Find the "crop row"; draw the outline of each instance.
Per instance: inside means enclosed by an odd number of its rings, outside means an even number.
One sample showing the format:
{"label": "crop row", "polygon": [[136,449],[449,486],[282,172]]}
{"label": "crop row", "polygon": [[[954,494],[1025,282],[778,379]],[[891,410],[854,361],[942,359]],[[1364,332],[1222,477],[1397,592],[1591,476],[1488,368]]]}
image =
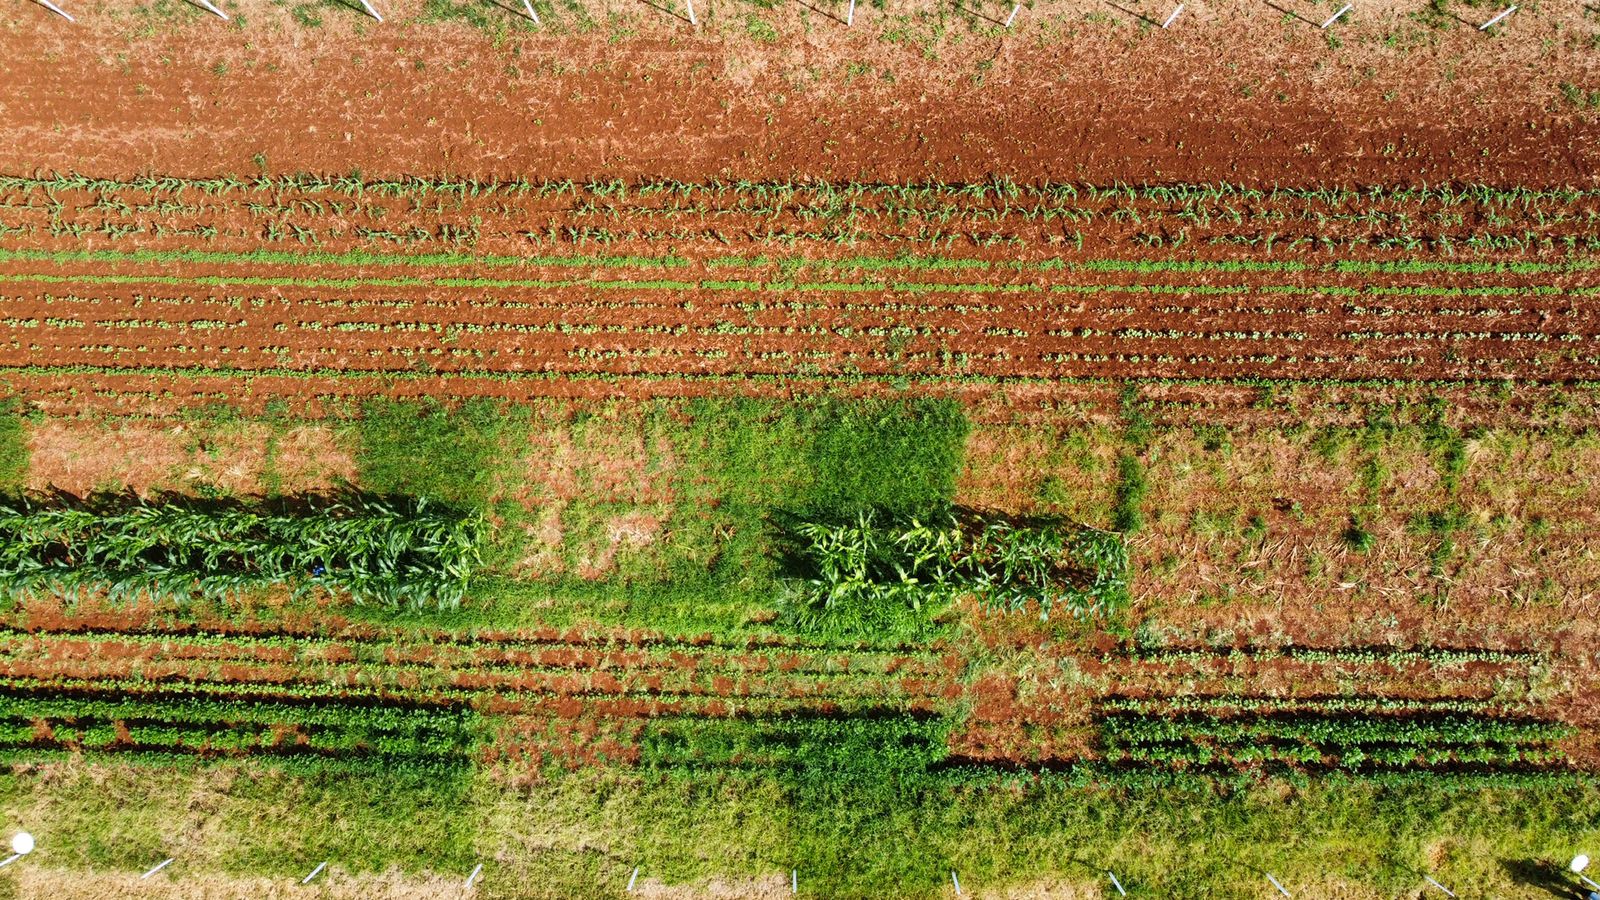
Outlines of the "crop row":
{"label": "crop row", "polygon": [[153,694],[116,696],[38,685],[21,686],[12,681],[3,687],[5,703],[0,711],[0,749],[13,751],[138,752],[150,751],[215,758],[266,755],[302,757],[307,762],[360,759],[387,766],[432,768],[470,764],[472,748],[482,739],[476,715],[466,709],[366,705],[262,703]]}
{"label": "crop row", "polygon": [[1357,746],[1326,748],[1306,744],[1261,742],[1219,748],[1201,744],[1147,745],[1106,749],[1101,757],[1108,763],[1157,767],[1262,766],[1279,765],[1291,770],[1306,768],[1317,770],[1331,769],[1352,772],[1411,769],[1474,767],[1499,769],[1560,767],[1565,757],[1560,750],[1540,747],[1528,748],[1515,745],[1476,744],[1465,746]]}
{"label": "crop row", "polygon": [[[1070,210],[1026,210],[1019,218],[1040,223],[1039,228],[980,227],[982,221],[1010,222],[1010,211],[989,214],[949,210],[877,215],[852,213],[843,224],[814,228],[776,226],[723,228],[705,227],[644,228],[565,224],[533,229],[440,223],[399,229],[339,225],[322,228],[275,220],[258,229],[221,227],[209,224],[174,226],[157,221],[52,218],[47,224],[0,222],[0,236],[78,240],[101,237],[119,243],[190,238],[213,244],[217,241],[317,248],[333,245],[406,248],[537,247],[542,249],[662,245],[723,247],[738,243],[785,248],[882,246],[937,250],[1007,248],[1105,249],[1115,247],[1175,250],[1205,247],[1225,251],[1249,250],[1271,254],[1389,252],[1455,254],[1582,254],[1600,250],[1600,235],[1561,233],[1562,228],[1590,228],[1594,223],[1561,214],[1516,229],[1507,221],[1500,230],[1428,222],[1421,231],[1331,234],[1326,230],[1339,224],[1319,215],[1303,215],[1305,230],[1281,230],[1251,221],[1240,233],[1194,234],[1190,230],[1211,226],[1190,225],[1186,216],[1175,217],[1182,225],[1122,235],[1049,227],[1049,221],[1093,217]],[[1167,217],[1158,213],[1131,217],[1148,229],[1161,225]],[[651,216],[697,215],[689,211],[651,210]],[[764,210],[735,210],[720,215],[766,215]],[[612,216],[638,217],[639,210],[622,210]],[[808,220],[804,210],[773,211],[789,213]],[[527,213],[514,220],[517,225],[526,224]],[[562,213],[563,221],[573,221],[573,213]]]}
{"label": "crop row", "polygon": [[421,607],[458,605],[479,560],[481,518],[431,506],[425,501],[398,503],[355,497],[298,510],[206,508],[183,503],[139,501],[110,508],[38,506],[26,500],[13,505],[0,504],[0,591],[9,596],[108,594],[112,599],[157,598],[186,602],[198,595],[222,599],[279,585],[298,591],[329,590],[351,595],[357,601]]}
{"label": "crop row", "polygon": [[1027,184],[1001,177],[966,183],[930,181],[893,184],[804,180],[766,181],[712,179],[698,183],[667,179],[621,180],[522,179],[496,180],[418,178],[369,180],[356,176],[293,175],[191,179],[172,176],[146,175],[122,180],[94,178],[69,172],[29,176],[0,176],[0,191],[53,194],[72,191],[105,195],[126,192],[214,197],[236,194],[335,194],[351,197],[429,198],[435,196],[464,198],[585,196],[622,202],[630,198],[733,197],[788,204],[802,197],[831,207],[879,199],[914,202],[952,197],[970,201],[1004,202],[1024,197],[1042,201],[1157,202],[1165,204],[1314,202],[1331,206],[1361,203],[1495,204],[1528,208],[1544,203],[1572,204],[1598,197],[1594,191],[1577,188],[1549,190],[1449,184],[1401,188],[1374,186],[1356,189],[1338,187],[1261,189],[1227,183],[1140,185],[1116,183],[1108,185],[1063,182]]}
{"label": "crop row", "polygon": [[1313,709],[1291,713],[1224,715],[1197,713],[1159,715],[1114,712],[1099,719],[1100,758],[1112,764],[1167,767],[1278,766],[1355,772],[1402,768],[1475,767],[1492,769],[1539,768],[1565,765],[1566,755],[1558,743],[1575,735],[1577,731],[1564,723],[1422,710],[1380,713],[1342,712]]}
{"label": "crop row", "polygon": [[1534,663],[1544,659],[1543,654],[1533,651],[1498,650],[1493,648],[1428,646],[1404,647],[1314,647],[1301,646],[1223,647],[1177,647],[1141,645],[1128,647],[1124,652],[1101,657],[1107,662],[1123,656],[1145,662],[1203,662],[1220,658],[1235,661],[1250,660],[1295,659],[1313,662],[1338,662],[1449,665],[1484,662],[1495,663]]}
{"label": "crop row", "polygon": [[1400,713],[1492,715],[1507,705],[1492,700],[1454,697],[1420,699],[1379,696],[1251,696],[1227,694],[1205,696],[1189,694],[1180,696],[1134,697],[1105,697],[1098,702],[1099,709],[1107,712],[1152,715],[1249,715],[1315,713],[1330,715]]}
{"label": "crop row", "polygon": [[[786,348],[664,347],[653,344],[490,349],[454,348],[303,348],[284,345],[46,345],[14,343],[8,348],[38,362],[0,364],[13,374],[142,374],[184,377],[319,377],[332,378],[449,376],[495,382],[543,381],[555,379],[710,379],[717,382],[803,379],[814,375],[834,380],[924,377],[974,384],[1055,380],[1064,375],[1192,378],[1230,374],[1238,378],[1287,374],[1298,380],[1356,372],[1402,379],[1409,370],[1443,366],[1458,377],[1497,379],[1514,376],[1579,382],[1596,378],[1600,356],[1565,352],[1531,357],[1407,349],[1400,353],[1337,353],[1279,352],[1269,346],[1256,353],[1097,352],[909,350],[904,349],[820,350]],[[645,364],[650,361],[699,360],[695,366]],[[134,366],[156,351],[169,357]],[[595,363],[630,361],[598,372]],[[503,358],[520,363],[499,367],[488,364]],[[540,358],[534,366],[521,361]],[[825,361],[838,368],[820,368]]]}
{"label": "crop row", "polygon": [[570,716],[587,711],[596,715],[647,718],[678,715],[717,718],[779,715],[823,711],[841,714],[868,713],[889,709],[933,709],[940,705],[938,697],[904,695],[886,691],[862,692],[857,696],[747,696],[706,691],[695,693],[607,692],[603,691],[575,692],[425,686],[405,683],[325,682],[311,680],[271,683],[227,679],[228,673],[217,673],[218,678],[144,677],[129,673],[84,671],[77,675],[53,674],[43,678],[0,672],[0,689],[12,693],[42,692],[120,700],[145,698],[156,704],[182,701],[288,705],[345,704],[364,709],[385,705],[402,705],[423,708],[463,708],[487,716],[540,714]]}
{"label": "crop row", "polygon": [[1098,222],[1138,226],[1170,219],[1194,228],[1272,224],[1312,224],[1320,232],[1349,227],[1406,231],[1425,226],[1456,228],[1476,223],[1501,228],[1521,223],[1544,227],[1567,224],[1593,225],[1600,217],[1592,198],[1509,206],[1491,201],[1458,205],[1372,196],[1330,204],[1305,196],[1280,195],[1242,202],[1144,198],[1080,199],[1039,195],[977,200],[948,194],[908,200],[896,197],[854,198],[839,202],[793,194],[782,197],[644,197],[480,198],[474,202],[392,203],[393,198],[327,199],[311,194],[282,193],[258,199],[206,198],[187,203],[161,194],[131,201],[118,192],[23,192],[0,197],[0,211],[43,212],[54,222],[73,214],[99,215],[104,221],[215,217],[244,212],[261,227],[273,228],[292,216],[310,220],[332,216],[381,224],[409,215],[471,214],[427,229],[427,235],[447,240],[482,230],[486,219],[526,220],[543,214],[576,220],[596,218],[619,223],[649,218],[741,219],[754,222],[778,220],[864,222],[1001,222],[1011,220],[1089,224]]}
{"label": "crop row", "polygon": [[161,634],[37,634],[12,632],[0,639],[0,659],[167,660],[252,662],[309,665],[367,664],[423,672],[497,671],[554,674],[589,671],[623,673],[676,672],[700,676],[753,674],[824,678],[837,681],[937,677],[940,670],[932,661],[895,657],[774,650],[737,653],[630,650],[595,648],[533,648],[403,641],[363,643],[310,637],[278,640]]}
{"label": "crop row", "polygon": [[634,694],[664,697],[714,696],[839,701],[876,696],[934,697],[943,689],[942,679],[912,676],[850,676],[811,672],[724,672],[666,668],[642,669],[576,669],[519,665],[433,666],[419,663],[357,662],[303,659],[291,663],[235,657],[192,659],[161,654],[159,648],[130,652],[102,646],[98,655],[88,646],[75,653],[69,644],[56,653],[49,644],[6,647],[0,659],[0,674],[37,678],[121,678],[139,676],[149,680],[177,681],[212,680],[251,686],[266,691],[320,684],[383,688],[403,693],[447,691],[573,696]]}
{"label": "crop row", "polygon": [[1298,742],[1323,746],[1353,746],[1371,744],[1402,744],[1423,746],[1485,743],[1508,744],[1547,743],[1573,736],[1575,730],[1561,723],[1460,715],[1429,716],[1419,715],[1262,715],[1237,718],[1211,715],[1158,716],[1134,714],[1109,714],[1100,720],[1101,739],[1116,745],[1206,741],[1219,744],[1240,744],[1265,740]]}
{"label": "crop row", "polygon": [[841,675],[853,672],[923,672],[935,669],[942,646],[856,646],[845,650],[815,638],[774,633],[729,637],[708,634],[680,635],[644,630],[585,627],[458,631],[412,626],[401,629],[342,620],[326,627],[278,621],[266,627],[252,623],[213,622],[205,624],[169,621],[143,610],[120,610],[113,626],[105,624],[103,616],[75,611],[54,616],[48,630],[0,620],[0,639],[36,635],[65,636],[76,640],[151,643],[174,647],[209,646],[238,642],[298,650],[309,647],[352,647],[354,653],[381,652],[408,647],[446,658],[450,655],[557,653],[551,664],[592,666],[601,654],[647,652],[646,662],[666,658],[672,665],[690,668],[716,668],[735,654],[765,658],[764,667],[776,670],[826,671]]}
{"label": "crop row", "polygon": [[[995,260],[910,253],[890,255],[847,255],[835,258],[759,254],[708,257],[697,262],[673,251],[660,255],[435,253],[415,254],[377,253],[365,250],[338,252],[295,252],[261,249],[221,251],[176,248],[111,250],[2,248],[0,263],[30,263],[118,265],[177,264],[271,266],[323,266],[407,268],[640,269],[656,271],[699,267],[707,271],[734,269],[777,271],[783,278],[768,283],[818,289],[817,285],[790,280],[801,272],[974,272],[1129,274],[1287,274],[1313,272],[1371,275],[1549,275],[1593,272],[1600,263],[1590,255],[1547,261],[1458,261],[1418,258],[1379,261],[1335,260],[1320,263],[1281,259],[1224,259],[1098,258],[1068,260],[1057,257]],[[1473,291],[1477,288],[1442,287],[1420,284],[1415,290]],[[881,289],[885,282],[867,282],[853,289]],[[350,279],[351,283],[386,283],[381,279]],[[563,282],[531,281],[530,287]],[[601,285],[629,283],[622,281],[594,281]],[[1355,294],[1366,285],[1343,289]]]}
{"label": "crop row", "polygon": [[[783,396],[798,388],[902,389],[911,385],[978,387],[1035,385],[1058,391],[1068,387],[1097,387],[1131,378],[1157,385],[1251,389],[1267,382],[1281,387],[1464,390],[1479,389],[1504,374],[1458,366],[1454,370],[1409,372],[1378,370],[1364,357],[1338,371],[1286,372],[1250,371],[1175,373],[1149,370],[1017,373],[881,371],[795,372],[723,371],[598,371],[591,369],[525,371],[364,369],[154,365],[148,366],[77,363],[9,366],[5,371],[18,392],[62,415],[82,413],[85,398],[146,397],[151,391],[182,406],[224,398],[236,400],[241,379],[251,386],[246,408],[259,409],[282,397],[317,403],[306,407],[308,416],[349,409],[351,401],[373,396],[415,397],[423,394],[445,400],[497,397],[513,398],[622,396],[681,397],[733,391],[744,395]],[[1567,388],[1587,390],[1600,385],[1598,377],[1579,373],[1559,379]],[[1523,376],[1534,382],[1547,382],[1548,372],[1527,372]]]}
{"label": "crop row", "polygon": [[[1350,379],[1389,380],[1393,385],[1446,384],[1469,378],[1481,381],[1511,378],[1581,384],[1600,378],[1600,356],[1567,354],[1525,359],[1454,354],[1307,354],[1270,352],[1237,354],[1109,353],[980,353],[880,351],[846,352],[822,356],[786,349],[763,350],[685,349],[652,347],[558,349],[547,355],[535,350],[504,353],[504,357],[545,357],[541,364],[499,368],[471,363],[492,360],[503,354],[471,351],[373,351],[292,350],[309,358],[298,364],[279,356],[290,348],[173,348],[170,359],[139,366],[125,357],[146,358],[150,348],[103,346],[58,349],[63,356],[34,363],[0,365],[13,380],[35,377],[87,376],[93,380],[135,375],[169,379],[327,379],[347,383],[359,394],[399,390],[401,381],[428,382],[428,393],[454,394],[447,384],[477,386],[459,396],[590,396],[582,384],[624,386],[648,394],[674,396],[711,389],[745,392],[769,385],[783,389],[814,380],[826,385],[934,383],[952,385],[1058,385],[1063,379],[1132,378],[1203,384],[1207,379],[1245,384],[1260,378],[1292,378],[1297,383],[1349,383]],[[26,348],[33,359],[46,348]],[[243,353],[260,353],[261,360],[245,359]],[[352,365],[364,356],[375,364]],[[836,361],[825,369],[818,362]]]}
{"label": "crop row", "polygon": [[[401,319],[377,320],[280,319],[270,316],[253,319],[84,318],[61,316],[0,318],[0,324],[9,329],[46,332],[63,330],[121,332],[225,332],[258,329],[273,333],[418,335],[448,342],[479,335],[648,335],[672,337],[912,337],[1057,338],[1079,340],[1109,338],[1125,341],[1179,341],[1303,342],[1316,339],[1361,342],[1392,340],[1421,341],[1488,341],[1574,344],[1600,340],[1600,335],[1567,331],[1407,329],[1343,330],[1337,320],[1314,331],[1255,328],[1210,329],[1202,328],[1118,327],[1105,322],[1052,328],[1048,319],[1098,319],[1119,314],[1104,310],[1091,315],[1059,308],[1051,314],[1039,309],[1032,328],[1004,327],[976,322],[963,327],[944,323],[952,316],[979,315],[974,310],[954,309],[929,323],[883,315],[884,324],[866,324],[864,316],[849,319],[855,324],[842,324],[819,317],[788,317],[781,323],[740,322],[708,315],[661,316],[667,321],[631,324],[571,319],[523,322]],[[859,306],[860,313],[892,312],[869,306]],[[984,321],[1004,320],[984,312]]]}
{"label": "crop row", "polygon": [[[942,302],[883,299],[863,301],[795,298],[775,299],[718,298],[716,302],[684,300],[672,295],[612,299],[602,294],[529,299],[498,297],[362,297],[168,296],[134,293],[126,297],[43,293],[0,296],[0,302],[15,313],[32,306],[33,325],[38,323],[40,307],[98,307],[188,314],[189,319],[61,319],[61,325],[136,322],[169,322],[203,329],[244,326],[249,319],[215,317],[261,311],[274,319],[299,311],[444,313],[443,321],[420,323],[439,327],[471,327],[458,319],[479,311],[541,311],[600,314],[644,310],[688,319],[734,314],[803,313],[911,314],[963,318],[1019,314],[1096,319],[1142,315],[1182,316],[1190,319],[1212,317],[1290,317],[1308,319],[1340,315],[1353,319],[1427,315],[1431,319],[1591,318],[1581,300],[1523,305],[1435,306],[1426,301],[1412,304],[1346,303],[1331,305],[1291,305],[1278,295],[1260,299],[1270,305],[1215,302],[1204,304],[1092,305],[1076,302],[996,302],[999,298],[978,299],[961,296]],[[30,321],[15,314],[5,321],[17,327]],[[1092,293],[1114,294],[1123,288],[1106,286]]]}

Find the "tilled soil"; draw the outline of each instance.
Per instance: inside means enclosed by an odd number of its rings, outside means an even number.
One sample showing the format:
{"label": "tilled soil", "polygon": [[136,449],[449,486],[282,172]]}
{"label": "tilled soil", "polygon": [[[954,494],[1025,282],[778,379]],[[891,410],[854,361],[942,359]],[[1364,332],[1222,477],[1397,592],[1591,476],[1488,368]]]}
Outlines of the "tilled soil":
{"label": "tilled soil", "polygon": [[381,26],[351,9],[238,5],[231,26],[191,9],[167,16],[94,2],[70,4],[77,26],[25,4],[5,12],[0,170],[77,169],[101,174],[254,172],[259,154],[274,171],[507,174],[780,177],[977,180],[992,173],[1101,181],[1242,180],[1300,184],[1483,181],[1537,185],[1593,183],[1597,150],[1586,91],[1598,88],[1591,42],[1599,22],[1576,2],[1522,10],[1490,36],[1474,28],[1496,9],[1458,4],[1438,12],[1421,3],[1367,4],[1330,31],[1318,30],[1332,3],[1192,2],[1170,29],[1153,28],[1171,9],[1156,3],[1040,2],[1022,11],[1013,29],[1000,28],[1006,4],[968,4],[968,9],[896,2],[860,10],[853,28],[842,28],[832,3],[701,10],[702,27],[690,28],[669,4],[591,3],[582,13],[546,11],[547,27],[531,28],[495,6],[445,5],[487,19],[483,31],[438,20],[419,0],[386,3]]}
{"label": "tilled soil", "polygon": [[89,408],[156,414],[223,399],[257,408],[292,398],[312,411],[369,394],[503,397],[789,393],[823,387],[1004,389],[1105,379],[1199,383],[1245,380],[1567,384],[1600,379],[1594,222],[1600,207],[1591,194],[1442,191],[1306,193],[1194,188],[1122,193],[1072,185],[1022,188],[1010,182],[934,186],[506,183],[399,184],[274,182],[60,184],[17,178],[0,213],[10,244],[0,263],[6,313],[0,359],[14,389],[50,412]]}

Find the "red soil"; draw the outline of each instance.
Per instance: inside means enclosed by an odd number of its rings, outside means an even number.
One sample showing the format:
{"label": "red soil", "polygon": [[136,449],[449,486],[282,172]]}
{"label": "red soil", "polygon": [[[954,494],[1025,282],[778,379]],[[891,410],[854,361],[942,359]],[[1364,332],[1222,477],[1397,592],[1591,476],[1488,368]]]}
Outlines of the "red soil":
{"label": "red soil", "polygon": [[[386,24],[319,9],[327,24],[312,30],[296,25],[285,8],[249,7],[244,24],[228,27],[202,15],[144,26],[89,2],[75,4],[76,28],[28,6],[7,11],[0,81],[8,85],[0,170],[91,168],[103,173],[249,171],[258,152],[279,170],[433,173],[656,174],[692,179],[705,175],[976,179],[994,172],[1097,180],[1440,181],[1464,179],[1541,184],[1591,180],[1600,168],[1593,124],[1561,104],[1560,83],[1594,88],[1588,21],[1571,5],[1525,10],[1492,38],[1446,16],[1431,26],[1411,6],[1378,4],[1333,31],[1338,47],[1308,22],[1323,10],[1296,3],[1297,23],[1271,5],[1222,1],[1195,4],[1171,30],[1138,31],[1126,8],[1074,0],[1040,3],[1007,32],[972,16],[893,2],[885,12],[863,8],[851,30],[790,5],[762,17],[778,30],[772,46],[746,36],[744,13],[709,10],[699,30],[645,5],[589,10],[612,35],[557,36],[574,25],[570,13],[552,14],[550,27],[498,37],[453,25],[418,23],[421,0],[385,3]],[[1158,16],[1146,3],[1132,3],[1134,15]]]}

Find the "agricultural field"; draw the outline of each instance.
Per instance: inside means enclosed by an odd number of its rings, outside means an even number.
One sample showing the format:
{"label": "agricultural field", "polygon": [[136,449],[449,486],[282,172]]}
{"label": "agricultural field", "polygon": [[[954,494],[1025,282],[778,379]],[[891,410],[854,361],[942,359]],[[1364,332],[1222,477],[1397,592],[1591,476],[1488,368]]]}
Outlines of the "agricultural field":
{"label": "agricultural field", "polygon": [[0,181],[8,339],[0,359],[19,390],[53,414],[85,409],[161,415],[247,387],[253,412],[291,395],[319,410],[372,395],[462,397],[679,396],[733,390],[771,395],[832,384],[869,388],[1034,386],[1047,395],[1071,385],[1117,378],[1190,383],[1219,380],[1556,382],[1593,381],[1600,367],[1593,302],[1600,194],[1494,189],[1256,190],[1228,184],[1124,189],[1061,184],[1026,187],[1004,180],[968,185],[401,181],[289,178],[105,181],[59,176]]}
{"label": "agricultural field", "polygon": [[1600,14],[1534,3],[1485,30],[1492,3],[1361,5],[1320,3],[1204,3],[1106,3],[701,3],[692,26],[670,3],[536,2],[537,25],[513,4],[381,3],[384,22],[340,2],[220,2],[229,19],[165,0],[125,8],[84,0],[73,24],[26,4],[0,17],[0,523],[0,825],[38,847],[0,866],[0,898],[141,898],[1232,898],[1567,897],[1577,888],[1567,861],[1600,850],[1600,430]]}

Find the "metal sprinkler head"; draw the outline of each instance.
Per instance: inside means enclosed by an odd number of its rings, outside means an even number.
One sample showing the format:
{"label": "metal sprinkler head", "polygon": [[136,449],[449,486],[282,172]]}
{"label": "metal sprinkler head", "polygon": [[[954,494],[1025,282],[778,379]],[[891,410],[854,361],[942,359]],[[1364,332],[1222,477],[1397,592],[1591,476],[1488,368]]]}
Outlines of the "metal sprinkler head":
{"label": "metal sprinkler head", "polygon": [[31,834],[27,832],[18,832],[11,840],[10,845],[13,853],[20,856],[25,855],[31,852],[35,849],[35,840]]}
{"label": "metal sprinkler head", "polygon": [[1569,867],[1572,872],[1577,873],[1583,872],[1587,867],[1590,861],[1588,855],[1579,854],[1572,859]]}

